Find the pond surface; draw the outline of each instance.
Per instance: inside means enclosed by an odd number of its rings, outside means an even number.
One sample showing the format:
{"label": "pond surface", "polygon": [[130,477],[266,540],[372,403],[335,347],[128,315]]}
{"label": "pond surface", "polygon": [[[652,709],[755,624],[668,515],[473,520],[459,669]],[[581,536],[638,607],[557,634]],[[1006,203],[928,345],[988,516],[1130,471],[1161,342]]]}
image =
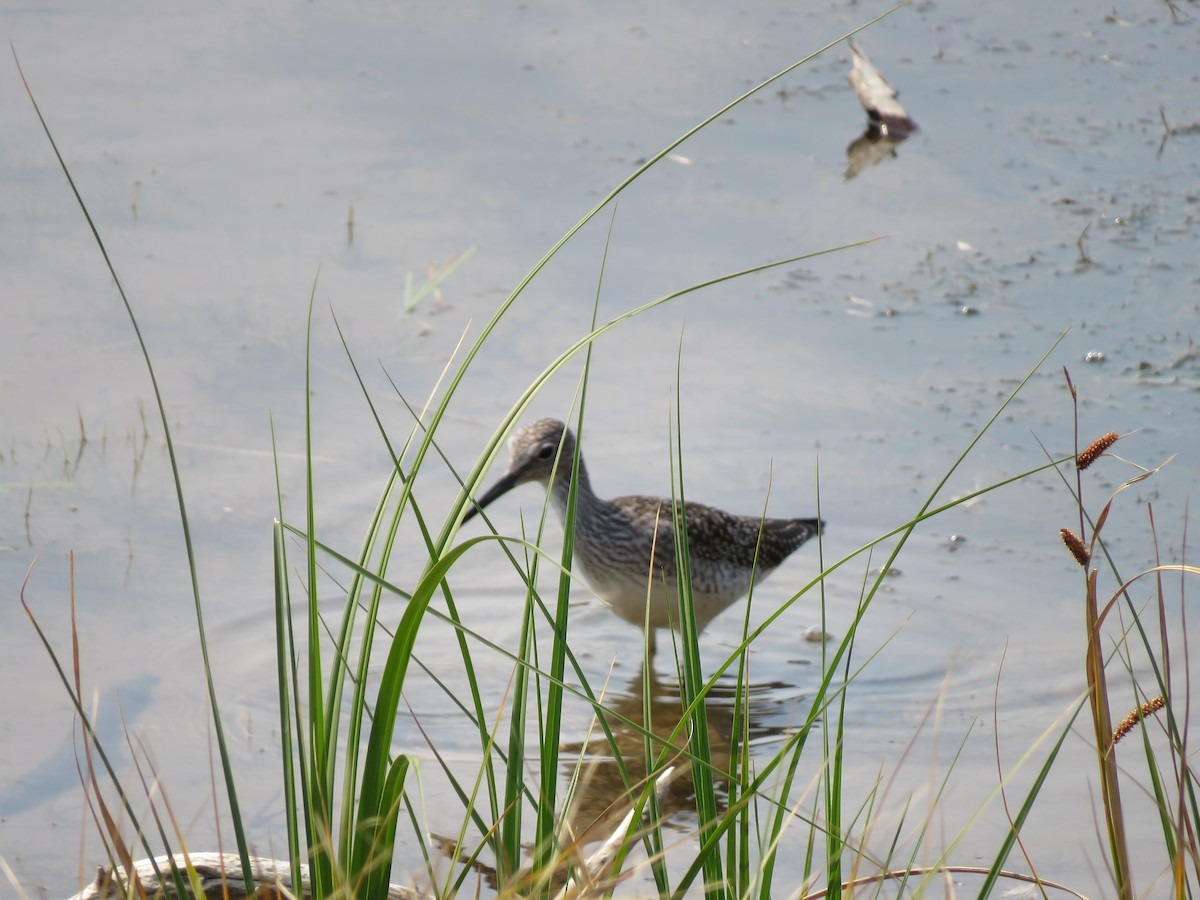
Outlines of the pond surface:
{"label": "pond surface", "polygon": [[[653,299],[726,273],[886,234],[883,240],[710,287],[622,324],[595,343],[588,385],[586,450],[601,495],[669,492],[672,421],[682,427],[688,497],[743,513],[812,516],[828,519],[823,558],[833,562],[909,520],[981,428],[1048,349],[1050,356],[938,494],[941,503],[1073,453],[1074,426],[1063,366],[1078,385],[1081,440],[1117,430],[1120,456],[1166,470],[1120,494],[1104,534],[1126,578],[1155,561],[1151,503],[1162,562],[1183,560],[1198,442],[1200,273],[1200,12],[1194,3],[1100,6],[1019,2],[965,7],[929,2],[903,8],[856,39],[901,93],[921,130],[866,164],[846,158],[866,123],[848,83],[844,43],[790,73],[676,149],[585,228],[532,282],[476,358],[437,435],[442,452],[464,474],[527,384],[590,326]],[[315,296],[312,361],[318,518],[324,540],[354,555],[389,471],[389,457],[338,340],[334,313],[393,440],[407,434],[412,419],[388,381],[420,407],[464,333],[473,340],[512,288],[557,238],[645,159],[742,92],[887,8],[860,4],[338,4],[209,4],[192,10],[135,2],[119,9],[11,3],[0,19],[127,291],[155,364],[178,450],[216,674],[252,839],[262,852],[283,852],[272,613],[271,522],[277,511],[273,427],[287,517],[303,522],[306,309]],[[0,853],[31,897],[67,897],[101,858],[76,775],[71,707],[17,599],[23,594],[59,653],[68,653],[71,568],[84,679],[120,772],[130,774],[118,714],[146,747],[192,849],[215,847],[208,722],[178,510],[147,372],[119,298],[10,63],[0,91],[5,128],[0,264],[7,325],[0,333],[0,571],[8,601],[0,606]],[[1052,470],[971,501],[917,528],[859,630],[861,672],[848,705],[849,804],[862,803],[879,777],[889,786],[879,809],[927,808],[952,757],[956,767],[917,862],[933,862],[995,788],[999,762],[1007,773],[1084,691],[1081,577],[1057,537],[1079,521],[1068,488]],[[1093,826],[1095,778],[1082,719],[1024,836],[1040,874],[1097,896],[1111,893]],[[770,754],[820,681],[821,646],[796,637],[822,620],[814,593],[795,603],[755,645],[756,739]],[[452,580],[463,619],[515,649],[521,600],[499,551],[469,552]],[[627,689],[637,670],[632,628],[586,600],[571,618],[589,677]],[[446,755],[470,771],[476,738],[429,682],[413,682],[409,703]],[[844,635],[878,553],[837,570],[826,583],[827,629]],[[807,546],[758,589],[750,619],[757,624],[816,574],[817,549]],[[396,746],[425,756],[431,831],[454,832],[460,813],[409,718]],[[959,864],[988,864],[1005,831],[1003,812],[994,801],[950,855]],[[568,418],[582,365],[573,362],[547,385],[529,414]],[[443,678],[460,666],[450,629],[429,621],[420,656]],[[405,284],[475,248],[434,297],[405,314]],[[1161,831],[1149,814],[1133,840],[1144,887],[1163,868]],[[1136,470],[1106,459],[1084,483],[1092,513]],[[742,606],[711,624],[701,645],[715,666],[737,644]],[[423,508],[448,511],[458,483],[440,463],[421,472]],[[488,510],[512,534],[541,504],[531,486]],[[425,563],[415,533],[389,575],[409,583]],[[502,704],[510,665],[496,658],[491,699]],[[1167,629],[1180,642],[1186,633],[1175,591]],[[886,816],[868,842],[879,853],[890,840]],[[583,740],[587,714],[569,711],[572,740]],[[1020,797],[1034,775],[1029,764],[1009,786]],[[1176,691],[1197,682],[1178,667]]]}

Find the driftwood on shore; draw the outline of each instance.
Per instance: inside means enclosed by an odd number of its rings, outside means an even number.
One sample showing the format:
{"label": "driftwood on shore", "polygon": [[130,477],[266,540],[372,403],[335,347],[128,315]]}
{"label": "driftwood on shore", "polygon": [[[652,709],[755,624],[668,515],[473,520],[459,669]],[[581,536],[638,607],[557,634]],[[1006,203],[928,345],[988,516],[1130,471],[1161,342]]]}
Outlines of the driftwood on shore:
{"label": "driftwood on shore", "polygon": [[[69,900],[127,900],[131,897],[158,898],[175,895],[166,893],[173,885],[172,868],[179,870],[191,889],[190,875],[194,872],[199,885],[187,895],[192,900],[311,900],[308,866],[300,865],[300,890],[293,889],[289,861],[251,856],[250,864],[256,883],[254,892],[248,892],[243,878],[241,860],[237,854],[207,853],[176,854],[134,862],[134,879],[141,890],[131,885],[122,867],[98,868],[96,878]],[[576,900],[608,893],[612,886],[630,874],[629,869],[612,880],[601,880],[601,873],[607,870],[619,850],[627,844],[630,825],[637,810],[629,809],[601,847],[586,860],[577,859],[578,868],[556,896],[556,900]],[[661,804],[669,786],[685,769],[672,765],[653,777],[655,792]],[[387,900],[431,900],[432,896],[412,887],[388,885]],[[650,826],[650,808],[648,804],[639,812],[643,825]],[[349,900],[357,896],[351,887],[344,896]]]}
{"label": "driftwood on shore", "polygon": [[[241,861],[237,854],[206,853],[176,854],[173,858],[175,867],[185,873],[184,880],[188,880],[186,872],[189,865],[200,881],[200,893],[192,894],[195,900],[241,900],[282,897],[310,898],[307,866],[301,866],[302,887],[298,892],[292,889],[290,864],[285,860],[255,857],[250,860],[256,883],[256,892],[248,894],[243,880]],[[172,857],[162,856],[152,860],[144,859],[134,863],[134,877],[144,891],[130,894],[123,869],[100,868],[94,881],[70,900],[125,900],[130,896],[163,897],[163,888],[171,885]],[[391,885],[388,892],[388,900],[422,900],[426,896],[413,888]]]}

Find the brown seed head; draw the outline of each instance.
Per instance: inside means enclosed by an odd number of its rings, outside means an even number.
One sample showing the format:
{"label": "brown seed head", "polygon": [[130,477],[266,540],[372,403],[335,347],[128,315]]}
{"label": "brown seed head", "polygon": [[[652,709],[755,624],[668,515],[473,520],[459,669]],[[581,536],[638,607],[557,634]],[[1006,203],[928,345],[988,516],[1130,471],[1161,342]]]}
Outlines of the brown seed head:
{"label": "brown seed head", "polygon": [[1086,469],[1120,438],[1116,432],[1110,432],[1105,434],[1079,453],[1076,459],[1077,469],[1081,471]]}
{"label": "brown seed head", "polygon": [[1115,730],[1112,737],[1112,745],[1116,744],[1130,732],[1140,720],[1163,708],[1166,700],[1160,695],[1151,699],[1129,714],[1118,726]]}
{"label": "brown seed head", "polygon": [[1089,563],[1090,559],[1090,555],[1082,540],[1069,529],[1064,528],[1060,530],[1060,535],[1065,545],[1072,555],[1081,566],[1086,567]]}

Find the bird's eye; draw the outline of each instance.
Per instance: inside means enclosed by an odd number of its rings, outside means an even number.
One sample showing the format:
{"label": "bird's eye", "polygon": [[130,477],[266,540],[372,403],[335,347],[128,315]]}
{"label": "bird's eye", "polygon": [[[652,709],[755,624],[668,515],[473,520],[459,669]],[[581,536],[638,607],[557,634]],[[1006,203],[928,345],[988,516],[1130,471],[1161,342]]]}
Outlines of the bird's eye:
{"label": "bird's eye", "polygon": [[545,443],[539,449],[537,458],[545,460],[553,458],[557,449],[556,445],[549,443]]}

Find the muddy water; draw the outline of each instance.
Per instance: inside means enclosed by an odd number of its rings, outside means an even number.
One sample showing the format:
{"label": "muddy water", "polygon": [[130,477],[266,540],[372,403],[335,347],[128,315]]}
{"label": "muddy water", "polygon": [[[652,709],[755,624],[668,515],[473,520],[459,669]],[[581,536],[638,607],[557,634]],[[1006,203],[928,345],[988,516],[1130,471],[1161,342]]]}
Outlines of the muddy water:
{"label": "muddy water", "polygon": [[[587,452],[596,488],[609,494],[668,491],[671,416],[683,423],[688,496],[737,511],[812,514],[818,501],[830,525],[823,554],[833,562],[909,519],[1018,382],[1065,330],[1066,337],[938,495],[949,500],[1071,451],[1072,411],[1061,368],[1079,385],[1082,433],[1128,432],[1121,455],[1150,466],[1179,453],[1167,471],[1120,494],[1107,535],[1126,576],[1151,562],[1150,501],[1164,561],[1180,560],[1195,464],[1200,146],[1194,10],[1019,5],[963,10],[932,3],[904,9],[859,37],[922,129],[871,164],[846,158],[865,121],[845,80],[846,50],[835,48],[721,118],[623,194],[608,240],[609,216],[594,221],[538,276],[476,360],[439,436],[446,455],[465,471],[496,423],[535,374],[589,326],[598,289],[600,319],[720,274],[882,234],[885,240],[710,288],[624,324],[596,343],[589,384]],[[315,4],[280,12],[264,6],[168,12],[149,4],[105,16],[95,9],[10,9],[3,22],[140,317],[175,433],[217,672],[253,838],[262,849],[282,847],[271,621],[270,523],[277,510],[270,433],[274,423],[288,515],[301,517],[305,314],[315,292],[313,401],[321,530],[331,544],[356,548],[389,462],[335,334],[332,307],[393,436],[411,422],[386,377],[417,403],[427,395],[463,332],[475,336],[513,285],[564,230],[646,157],[726,101],[882,9],[696,4],[569,9]],[[25,597],[60,651],[68,646],[69,551],[74,551],[76,603],[87,689],[114,735],[117,707],[148,746],[193,847],[213,845],[207,723],[179,520],[149,383],[122,307],[11,68],[0,95],[6,127],[0,247],[6,326],[0,333],[1,572],[11,601],[0,607],[0,851],[32,896],[64,897],[100,854],[82,811],[70,738],[71,711],[15,597],[31,565]],[[1057,529],[1078,522],[1062,481],[1048,473],[973,501],[917,529],[860,629],[862,670],[848,708],[851,803],[863,799],[881,768],[895,775],[881,808],[925,803],[966,737],[921,860],[934,861],[996,784],[996,742],[1006,772],[1083,690],[1080,575],[1057,543]],[[1073,736],[1028,835],[1041,874],[1099,894],[1086,739]],[[754,662],[763,753],[802,713],[820,674],[821,648],[796,637],[821,619],[815,596],[798,601],[759,642]],[[498,553],[469,554],[454,583],[463,614],[511,649],[518,635],[517,603]],[[630,628],[586,600],[572,615],[589,676],[630,682]],[[473,736],[428,683],[416,683],[410,702],[443,751],[469,772]],[[843,635],[879,553],[841,568],[826,584],[828,629]],[[761,587],[751,617],[757,623],[813,576],[817,550],[808,546]],[[415,313],[403,314],[405,283],[473,246],[477,252]],[[1003,815],[992,807],[951,857],[961,863],[988,861],[1003,833]],[[430,622],[422,657],[444,678],[457,671],[449,630]],[[566,416],[579,366],[550,382],[533,413]],[[711,625],[703,647],[715,664],[731,647],[742,620],[736,609]],[[1107,460],[1085,487],[1093,510],[1133,471]],[[457,485],[436,466],[422,475],[425,508],[443,511]],[[1145,884],[1160,865],[1156,824],[1134,834]],[[493,509],[512,528],[539,500],[528,488]],[[401,583],[424,562],[415,550],[393,564]],[[501,702],[509,668],[495,660],[493,702]],[[432,808],[449,809],[430,761]],[[431,814],[432,831],[453,831],[457,819]],[[423,752],[406,719],[397,741]],[[587,715],[569,712],[581,740]]]}

